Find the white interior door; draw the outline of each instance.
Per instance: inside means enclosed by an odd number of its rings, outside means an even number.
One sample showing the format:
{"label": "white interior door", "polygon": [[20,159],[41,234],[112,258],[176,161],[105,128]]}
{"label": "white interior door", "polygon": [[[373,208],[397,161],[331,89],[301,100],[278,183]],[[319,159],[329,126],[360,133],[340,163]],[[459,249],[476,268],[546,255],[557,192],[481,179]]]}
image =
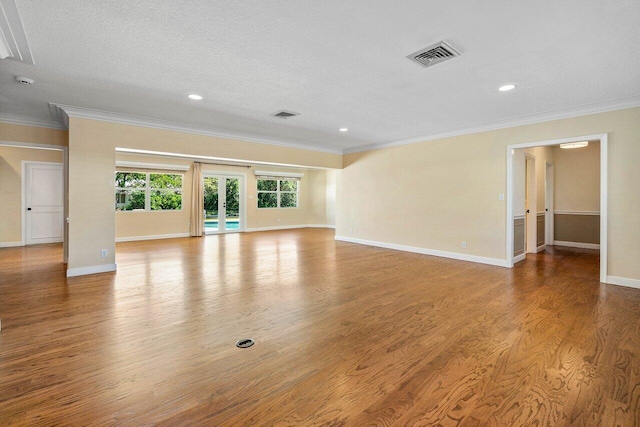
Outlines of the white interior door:
{"label": "white interior door", "polygon": [[243,214],[243,202],[244,198],[243,189],[243,177],[239,176],[209,175],[204,175],[204,195],[205,225],[204,223],[205,234],[212,234],[244,231]]}
{"label": "white interior door", "polygon": [[545,210],[546,214],[545,223],[545,245],[553,245],[554,237],[554,165],[551,163],[546,163],[546,191],[545,196],[546,206]]}
{"label": "white interior door", "polygon": [[526,221],[525,238],[525,247],[527,253],[536,253],[537,249],[537,196],[535,160],[533,156],[525,155],[525,169],[526,173],[525,184],[525,217]]}
{"label": "white interior door", "polygon": [[64,224],[64,188],[63,165],[56,163],[25,163],[25,221],[26,225],[25,236],[25,243],[29,245],[33,244],[63,242]]}

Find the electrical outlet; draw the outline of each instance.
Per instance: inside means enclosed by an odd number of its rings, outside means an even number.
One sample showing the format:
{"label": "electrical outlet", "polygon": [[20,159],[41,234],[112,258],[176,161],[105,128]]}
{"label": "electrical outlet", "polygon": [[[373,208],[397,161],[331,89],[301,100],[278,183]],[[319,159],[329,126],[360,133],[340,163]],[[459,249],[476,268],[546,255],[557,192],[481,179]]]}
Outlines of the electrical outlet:
{"label": "electrical outlet", "polygon": [[350,228],[349,230],[350,234],[353,234],[354,233],[353,228]]}
{"label": "electrical outlet", "polygon": [[499,200],[502,201],[504,200],[504,193],[499,193]]}
{"label": "electrical outlet", "polygon": [[461,246],[464,250],[465,249],[467,248],[467,244],[464,240],[461,244]]}
{"label": "electrical outlet", "polygon": [[101,257],[103,258],[107,257],[107,251],[108,250],[104,249],[101,252]]}

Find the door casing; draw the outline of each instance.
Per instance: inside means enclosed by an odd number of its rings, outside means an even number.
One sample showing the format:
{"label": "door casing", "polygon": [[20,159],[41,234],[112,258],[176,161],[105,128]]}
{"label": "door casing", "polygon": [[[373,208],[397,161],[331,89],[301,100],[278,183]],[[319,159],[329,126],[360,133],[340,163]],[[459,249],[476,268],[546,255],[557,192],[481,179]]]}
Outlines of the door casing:
{"label": "door casing", "polygon": [[607,273],[608,255],[608,134],[602,134],[579,136],[559,139],[529,142],[507,145],[506,150],[507,174],[507,179],[506,234],[506,264],[508,268],[513,268],[514,264],[514,257],[513,253],[514,245],[513,239],[514,235],[513,224],[514,219],[513,206],[514,184],[514,161],[513,157],[516,149],[543,146],[558,145],[563,143],[594,140],[600,140],[600,282],[604,283],[608,283]]}

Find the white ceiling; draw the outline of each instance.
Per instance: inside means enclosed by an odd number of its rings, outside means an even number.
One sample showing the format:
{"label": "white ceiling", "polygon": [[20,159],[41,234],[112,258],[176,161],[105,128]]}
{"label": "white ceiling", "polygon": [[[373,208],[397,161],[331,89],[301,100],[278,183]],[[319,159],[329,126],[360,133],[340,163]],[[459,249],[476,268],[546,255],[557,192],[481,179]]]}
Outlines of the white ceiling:
{"label": "white ceiling", "polygon": [[[422,138],[483,127],[640,104],[640,0],[489,1],[411,0],[272,0],[214,1],[122,0],[15,0],[36,65],[9,59],[0,60],[0,113],[50,120],[48,102],[56,103],[261,136],[267,139],[339,151],[365,146]],[[404,56],[443,39],[462,52],[461,56],[430,68],[422,68]],[[302,114],[286,121],[269,115],[282,108]],[[15,83],[14,76],[35,78],[36,83],[29,87]],[[510,92],[497,92],[499,85],[514,82],[518,87]],[[205,98],[199,102],[188,100],[187,93],[198,93]],[[338,132],[339,127],[349,127],[349,133]]]}

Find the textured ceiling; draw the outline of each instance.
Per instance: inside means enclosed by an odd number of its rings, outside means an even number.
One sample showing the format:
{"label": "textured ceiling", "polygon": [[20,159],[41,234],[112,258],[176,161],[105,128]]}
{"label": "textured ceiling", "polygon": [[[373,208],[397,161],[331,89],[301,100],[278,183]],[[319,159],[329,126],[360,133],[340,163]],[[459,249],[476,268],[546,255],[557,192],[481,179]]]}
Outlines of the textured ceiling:
{"label": "textured ceiling", "polygon": [[[0,112],[49,120],[48,102],[56,103],[226,130],[335,150],[435,135],[511,119],[571,110],[580,107],[634,101],[640,94],[640,0],[476,1],[418,0],[231,1],[103,0],[16,0],[36,65],[29,65],[10,59],[0,60]],[[445,38],[462,53],[461,57],[424,69],[404,56]],[[282,108],[302,114],[286,121],[269,115]],[[33,78],[37,82],[29,88],[15,83],[15,75]],[[500,93],[496,88],[511,81],[519,85],[512,92]],[[199,93],[205,99],[196,103],[186,98],[187,93]],[[350,132],[338,133],[340,127],[348,127]]]}

